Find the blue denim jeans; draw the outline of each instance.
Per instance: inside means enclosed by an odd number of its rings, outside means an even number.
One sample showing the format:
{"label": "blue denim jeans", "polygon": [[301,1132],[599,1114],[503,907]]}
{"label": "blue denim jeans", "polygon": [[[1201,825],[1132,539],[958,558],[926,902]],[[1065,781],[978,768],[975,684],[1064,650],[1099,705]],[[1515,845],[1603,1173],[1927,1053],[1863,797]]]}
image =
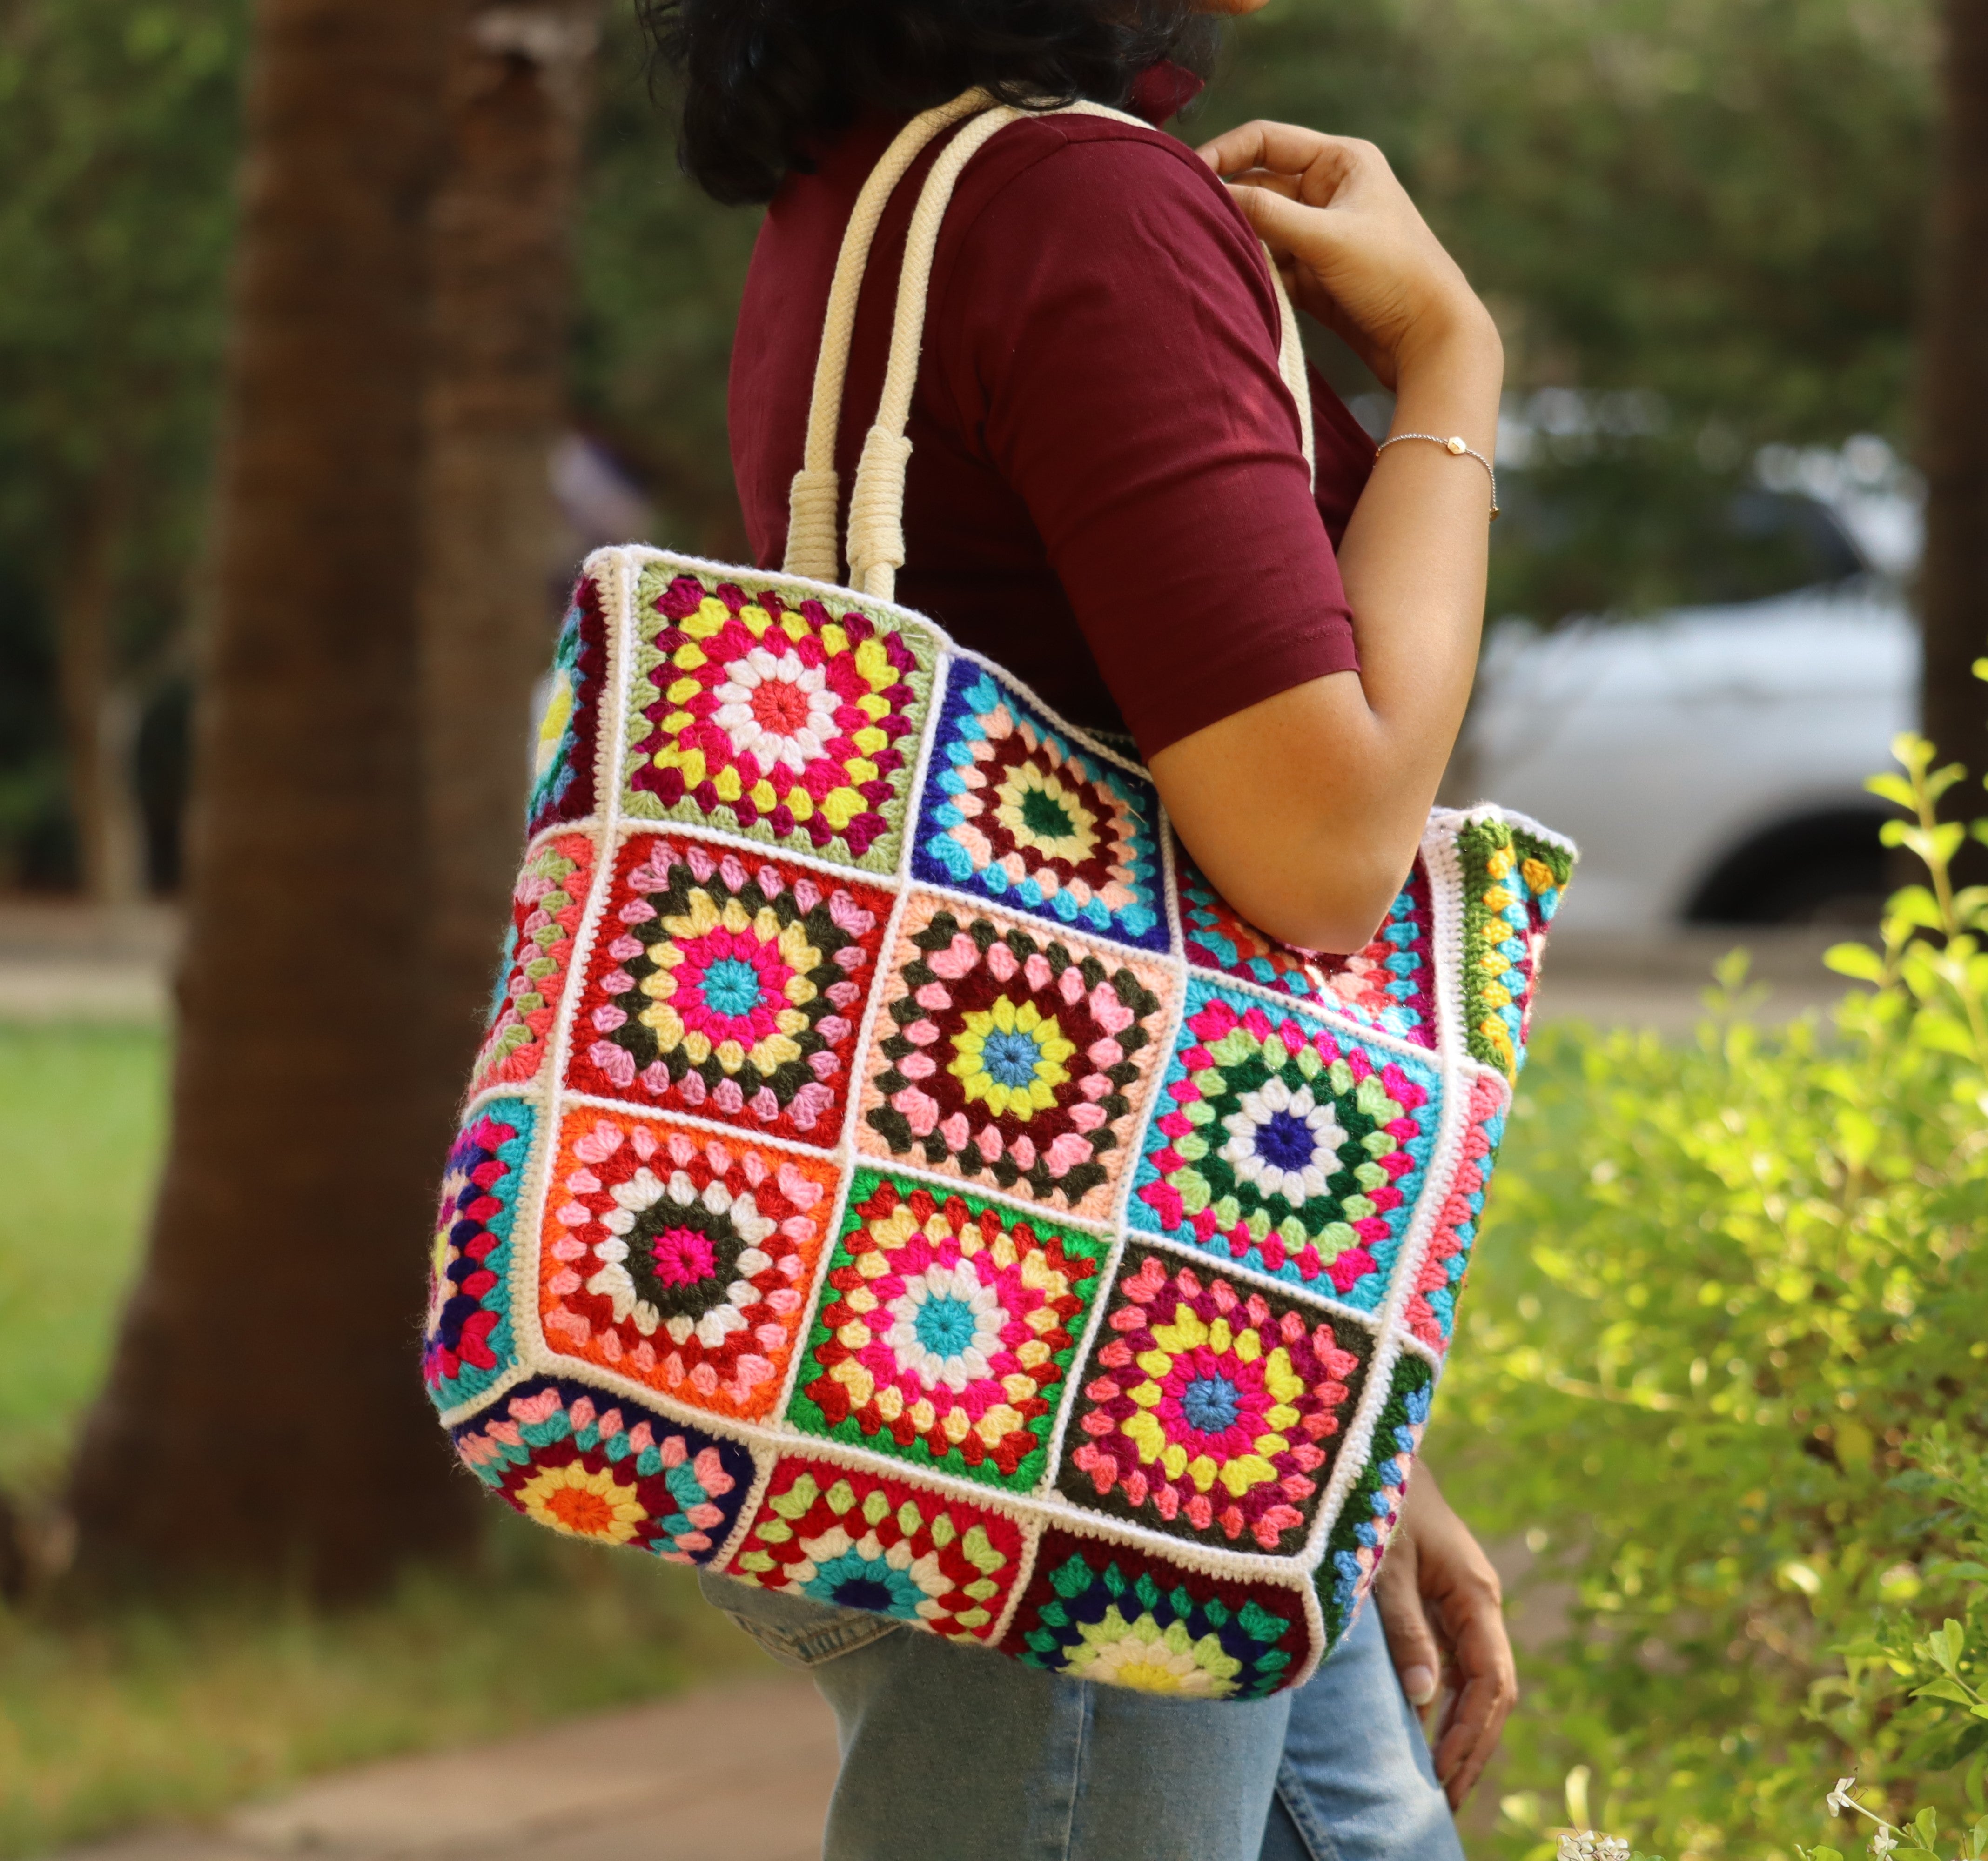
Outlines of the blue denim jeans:
{"label": "blue denim jeans", "polygon": [[705,1596],[784,1663],[806,1669],[837,1717],[842,1762],[823,1839],[824,1861],[1462,1861],[1462,1851],[1420,1728],[1401,1694],[1375,1610],[1366,1608],[1346,1640],[1303,1690],[1251,1703],[1179,1702],[1067,1679],[911,1630],[891,1620],[705,1575]]}

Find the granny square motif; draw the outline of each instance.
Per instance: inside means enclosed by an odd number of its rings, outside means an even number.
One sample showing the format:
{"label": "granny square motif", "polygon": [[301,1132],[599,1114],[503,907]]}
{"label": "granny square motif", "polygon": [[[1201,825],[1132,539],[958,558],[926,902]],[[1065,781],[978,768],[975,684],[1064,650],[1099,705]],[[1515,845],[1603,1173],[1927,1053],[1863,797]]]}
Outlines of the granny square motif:
{"label": "granny square motif", "polygon": [[1397,1520],[1441,1368],[1523,1052],[1543,941],[1571,873],[1570,846],[1492,807],[1435,812],[1394,907],[1366,948],[1343,956],[1293,950],[1242,920],[1193,865],[1144,769],[907,609],[827,584],[629,546],[590,558],[560,632],[491,1017],[442,1184],[423,1355],[424,1383],[466,1468],[497,1497],[542,1524],[982,1647],[1050,1672],[1198,1699],[1254,1698],[1303,1681],[1352,1623]]}

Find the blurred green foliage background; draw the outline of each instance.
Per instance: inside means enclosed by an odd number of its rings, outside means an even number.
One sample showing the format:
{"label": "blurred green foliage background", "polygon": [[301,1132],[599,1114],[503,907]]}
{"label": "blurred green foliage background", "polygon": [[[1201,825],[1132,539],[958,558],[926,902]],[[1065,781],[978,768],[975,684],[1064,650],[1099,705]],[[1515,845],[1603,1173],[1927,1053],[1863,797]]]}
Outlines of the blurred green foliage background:
{"label": "blurred green foliage background", "polygon": [[[1763,594],[1827,573],[1812,535],[1745,502],[1757,448],[1875,434],[1903,447],[1928,151],[1932,25],[1927,0],[1280,0],[1237,28],[1210,93],[1175,127],[1194,140],[1252,115],[1273,115],[1371,137],[1385,150],[1493,306],[1507,336],[1512,407],[1530,429],[1495,552],[1492,611],[1539,619]],[[135,708],[154,881],[173,879],[191,647],[199,618],[198,544],[213,433],[245,35],[242,0],[0,0],[0,884],[60,885],[73,873],[53,690],[63,607],[108,579],[120,678]],[[615,8],[600,60],[578,249],[573,414],[641,482],[659,512],[657,539],[725,556],[740,547],[723,425],[729,337],[756,216],[705,201],[676,173],[666,113],[652,99],[630,8]],[[1349,393],[1368,385],[1347,353],[1321,356]]]}

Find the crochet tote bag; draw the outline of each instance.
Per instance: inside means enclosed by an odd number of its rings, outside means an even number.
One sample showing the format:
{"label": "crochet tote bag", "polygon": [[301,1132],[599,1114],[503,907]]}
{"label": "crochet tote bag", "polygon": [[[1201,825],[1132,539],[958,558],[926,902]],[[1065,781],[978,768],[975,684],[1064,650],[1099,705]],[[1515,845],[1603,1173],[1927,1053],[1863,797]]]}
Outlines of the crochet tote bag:
{"label": "crochet tote bag", "polygon": [[[1053,1672],[1202,1698],[1254,1698],[1302,1682],[1344,1633],[1375,1574],[1428,1410],[1523,1049],[1542,940],[1570,872],[1569,843],[1492,807],[1433,814],[1412,872],[1374,943],[1346,958],[1286,947],[1243,923],[1194,867],[1141,766],[892,600],[909,409],[935,237],[954,181],[977,147],[1019,113],[966,97],[914,122],[863,190],[837,266],[784,572],[772,575],[629,545],[589,559],[559,644],[505,962],[442,1193],[424,1354],[427,1386],[463,1461],[496,1495],[547,1527],[902,1620]],[[833,451],[857,291],[882,204],[927,139],[969,115],[934,167],[911,223],[883,404],[853,491],[850,586],[838,586]],[[1308,409],[1287,306],[1286,379]]]}

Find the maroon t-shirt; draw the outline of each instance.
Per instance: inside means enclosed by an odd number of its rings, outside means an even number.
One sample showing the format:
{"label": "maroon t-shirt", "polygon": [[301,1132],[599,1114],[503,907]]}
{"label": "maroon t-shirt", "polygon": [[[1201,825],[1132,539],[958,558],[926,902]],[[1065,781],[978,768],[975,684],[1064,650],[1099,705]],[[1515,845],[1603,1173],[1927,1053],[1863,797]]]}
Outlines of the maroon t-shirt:
{"label": "maroon t-shirt", "polygon": [[[1374,445],[1331,390],[1314,376],[1317,488],[1308,488],[1296,411],[1277,370],[1280,312],[1262,248],[1224,187],[1193,154],[1168,135],[1107,119],[1071,116],[1023,120],[999,131],[965,168],[943,225],[932,275],[924,350],[908,433],[911,442],[898,598],[1017,675],[1074,722],[1131,729],[1144,755],[1283,690],[1357,664],[1334,549],[1374,461]],[[754,253],[738,326],[729,383],[730,446],[746,529],[758,563],[775,567],[784,554],[789,481],[800,464],[810,384],[837,247],[857,193],[899,123],[864,122],[823,154],[816,173],[790,175],[769,208]],[[900,184],[881,222],[860,304],[837,451],[844,500],[881,391],[893,301],[910,213],[936,146]]]}

